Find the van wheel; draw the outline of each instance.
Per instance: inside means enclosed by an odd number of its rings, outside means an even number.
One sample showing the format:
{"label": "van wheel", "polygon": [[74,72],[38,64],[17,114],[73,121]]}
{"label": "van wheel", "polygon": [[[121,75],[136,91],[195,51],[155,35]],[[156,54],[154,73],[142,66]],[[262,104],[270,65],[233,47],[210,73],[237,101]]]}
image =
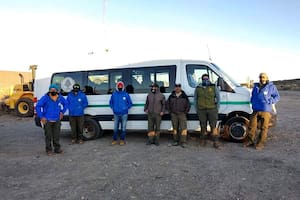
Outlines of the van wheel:
{"label": "van wheel", "polygon": [[93,119],[89,118],[85,118],[83,129],[83,139],[86,140],[91,140],[96,139],[100,134],[101,136],[103,131],[98,123],[98,122]]}
{"label": "van wheel", "polygon": [[29,98],[22,98],[18,100],[15,107],[16,114],[21,117],[32,117],[34,114],[34,105],[33,101]]}
{"label": "van wheel", "polygon": [[237,116],[237,117],[230,118],[225,124],[225,126],[227,126],[228,133],[230,137],[233,141],[241,142],[246,138],[247,134],[247,130],[249,122],[250,121],[246,118],[241,116]]}

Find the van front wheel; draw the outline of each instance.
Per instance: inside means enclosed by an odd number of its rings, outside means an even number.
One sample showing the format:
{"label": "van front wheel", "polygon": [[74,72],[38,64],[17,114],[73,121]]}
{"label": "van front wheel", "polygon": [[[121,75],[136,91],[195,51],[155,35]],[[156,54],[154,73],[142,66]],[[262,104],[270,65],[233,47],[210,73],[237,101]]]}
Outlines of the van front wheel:
{"label": "van front wheel", "polygon": [[89,118],[85,118],[84,124],[83,127],[83,139],[86,140],[91,140],[95,139],[99,136],[102,131],[102,130],[98,122],[93,119]]}
{"label": "van front wheel", "polygon": [[240,142],[241,142],[246,138],[247,134],[247,130],[249,122],[250,121],[246,118],[242,116],[238,116],[231,118],[225,123],[226,129],[228,132],[227,134],[231,137],[229,138],[235,141]]}

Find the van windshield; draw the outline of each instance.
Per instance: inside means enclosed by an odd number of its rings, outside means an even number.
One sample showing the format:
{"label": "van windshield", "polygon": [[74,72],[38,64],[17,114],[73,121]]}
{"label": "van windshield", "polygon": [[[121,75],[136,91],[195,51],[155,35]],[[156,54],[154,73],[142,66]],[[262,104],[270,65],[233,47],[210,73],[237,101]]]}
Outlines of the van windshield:
{"label": "van windshield", "polygon": [[236,87],[238,87],[242,86],[238,83],[232,78],[221,69],[215,64],[214,63],[210,63],[217,69],[218,69],[218,71],[222,74],[220,74],[227,83]]}

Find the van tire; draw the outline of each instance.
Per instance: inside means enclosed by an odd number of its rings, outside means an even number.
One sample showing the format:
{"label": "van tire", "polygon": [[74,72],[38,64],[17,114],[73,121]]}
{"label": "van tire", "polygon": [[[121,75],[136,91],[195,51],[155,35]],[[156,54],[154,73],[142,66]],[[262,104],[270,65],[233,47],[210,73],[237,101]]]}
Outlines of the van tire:
{"label": "van tire", "polygon": [[22,117],[32,117],[34,114],[34,104],[33,100],[32,100],[29,98],[22,98],[18,100],[15,106],[15,111],[17,115],[17,116]]}
{"label": "van tire", "polygon": [[249,120],[246,118],[242,116],[235,116],[237,117],[233,117],[226,121],[225,126],[227,127],[226,129],[228,130],[228,134],[231,140],[235,141],[236,142],[243,142],[244,140],[247,136],[247,129],[249,124]]}
{"label": "van tire", "polygon": [[102,137],[103,132],[98,122],[95,120],[91,118],[85,118],[83,128],[83,139],[86,140],[93,140],[99,137],[100,134]]}

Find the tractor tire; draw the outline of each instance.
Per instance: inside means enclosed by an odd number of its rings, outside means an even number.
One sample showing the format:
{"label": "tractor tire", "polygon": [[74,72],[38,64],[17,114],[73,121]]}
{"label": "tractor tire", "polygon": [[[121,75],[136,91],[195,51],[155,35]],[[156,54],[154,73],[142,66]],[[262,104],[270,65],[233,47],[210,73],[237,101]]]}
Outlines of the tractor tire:
{"label": "tractor tire", "polygon": [[22,98],[18,100],[15,107],[15,111],[17,115],[17,116],[22,117],[32,117],[34,114],[34,104],[33,100],[32,100],[29,98]]}
{"label": "tractor tire", "polygon": [[83,133],[83,139],[86,140],[92,140],[98,138],[98,137],[103,135],[103,131],[101,127],[97,121],[91,118],[85,118],[84,122]]}

